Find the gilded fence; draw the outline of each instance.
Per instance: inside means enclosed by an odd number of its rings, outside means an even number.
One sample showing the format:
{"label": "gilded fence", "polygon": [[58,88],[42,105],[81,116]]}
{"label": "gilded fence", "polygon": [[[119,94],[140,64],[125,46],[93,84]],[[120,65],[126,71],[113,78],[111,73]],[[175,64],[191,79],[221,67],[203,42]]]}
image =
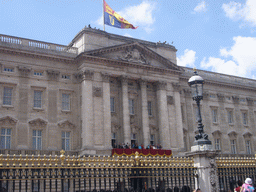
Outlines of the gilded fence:
{"label": "gilded fence", "polygon": [[255,157],[217,157],[216,160],[217,165],[218,169],[219,183],[219,187],[220,191],[230,191],[228,190],[235,191],[233,190],[236,185],[237,181],[239,180],[243,182],[248,177],[252,178],[255,184],[256,174],[256,154]]}
{"label": "gilded fence", "polygon": [[138,153],[134,156],[106,156],[65,156],[63,150],[60,156],[22,155],[17,156],[13,155],[0,156],[0,182],[1,190],[12,191],[167,191],[171,189],[184,187],[192,189],[195,187],[193,159],[184,157],[163,157],[140,156]]}

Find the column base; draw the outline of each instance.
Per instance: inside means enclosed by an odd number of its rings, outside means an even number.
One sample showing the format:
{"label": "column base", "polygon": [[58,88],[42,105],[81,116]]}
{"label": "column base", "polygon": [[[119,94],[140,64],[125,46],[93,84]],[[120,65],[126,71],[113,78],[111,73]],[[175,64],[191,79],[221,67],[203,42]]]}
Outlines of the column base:
{"label": "column base", "polygon": [[202,139],[204,138],[194,141],[194,145],[192,146],[191,147],[191,152],[198,151],[205,151],[212,150],[212,144],[210,140],[206,139]]}

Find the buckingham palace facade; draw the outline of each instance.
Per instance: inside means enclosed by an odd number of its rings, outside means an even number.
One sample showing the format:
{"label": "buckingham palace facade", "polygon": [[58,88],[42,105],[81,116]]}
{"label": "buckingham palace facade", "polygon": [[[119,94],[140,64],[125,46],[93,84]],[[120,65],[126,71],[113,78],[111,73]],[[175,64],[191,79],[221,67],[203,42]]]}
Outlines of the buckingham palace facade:
{"label": "buckingham palace facade", "polygon": [[[19,154],[56,154],[62,149],[71,154],[105,154],[110,155],[113,143],[137,143],[146,146],[150,144],[161,144],[164,149],[171,149],[174,155],[181,155],[191,150],[197,128],[196,116],[197,112],[196,104],[192,99],[190,89],[187,82],[193,74],[193,69],[178,66],[176,58],[176,47],[165,43],[155,43],[108,33],[104,31],[85,27],[74,38],[67,46],[0,34],[0,113],[1,153]],[[204,92],[204,97],[201,105],[204,130],[209,136],[214,148],[218,150],[223,154],[255,154],[256,134],[255,128],[256,116],[256,80],[249,79],[198,70],[198,74],[205,79]]]}

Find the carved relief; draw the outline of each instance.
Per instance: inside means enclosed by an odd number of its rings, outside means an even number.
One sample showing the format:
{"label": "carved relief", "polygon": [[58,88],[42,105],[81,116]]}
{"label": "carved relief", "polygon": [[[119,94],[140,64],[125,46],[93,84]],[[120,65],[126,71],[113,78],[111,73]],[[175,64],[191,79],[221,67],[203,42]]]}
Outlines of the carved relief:
{"label": "carved relief", "polygon": [[57,80],[59,76],[60,72],[55,70],[46,70],[48,76],[50,80]]}
{"label": "carved relief", "polygon": [[225,97],[224,94],[222,94],[218,93],[217,96],[218,100],[220,101],[224,101]]}
{"label": "carved relief", "polygon": [[181,88],[180,84],[178,83],[172,83],[173,89],[175,91],[179,92]]}
{"label": "carved relief", "polygon": [[58,126],[61,128],[75,128],[75,125],[69,121],[68,120],[65,120],[60,122],[59,121]]}
{"label": "carved relief", "polygon": [[47,121],[44,120],[40,118],[39,118],[29,121],[29,124],[32,126],[36,126],[43,127],[47,125]]}
{"label": "carved relief", "polygon": [[157,89],[160,90],[166,90],[167,88],[167,83],[163,81],[158,81],[157,84]]}
{"label": "carved relief", "polygon": [[31,68],[30,68],[23,66],[18,66],[18,69],[21,75],[25,77],[29,76],[30,72],[31,72]]}
{"label": "carved relief", "polygon": [[101,72],[102,80],[104,82],[110,83],[109,82],[111,74],[110,76],[110,74]]}
{"label": "carved relief", "polygon": [[252,135],[253,134],[249,132],[245,132],[243,135],[244,138],[246,139],[250,139]]}
{"label": "carved relief", "polygon": [[203,92],[203,99],[208,99],[209,97],[209,93],[207,92]]}
{"label": "carved relief", "polygon": [[249,97],[246,98],[248,106],[253,106],[253,99]]}
{"label": "carved relief", "polygon": [[121,126],[114,122],[112,122],[111,125],[111,132],[113,133],[117,133],[118,131],[121,127]]}
{"label": "carved relief", "polygon": [[239,97],[237,96],[232,96],[233,102],[237,104],[239,103]]}
{"label": "carved relief", "polygon": [[93,96],[96,97],[102,97],[102,88],[100,87],[93,87]]}
{"label": "carved relief", "polygon": [[79,80],[81,81],[86,80],[92,80],[94,73],[94,72],[90,70],[87,70],[83,71],[78,72],[80,73],[75,74],[75,77]]}
{"label": "carved relief", "polygon": [[135,134],[139,133],[140,127],[139,127],[135,124],[131,124],[131,133]]}
{"label": "carved relief", "polygon": [[173,96],[167,96],[167,104],[171,105],[174,104],[174,100]]}
{"label": "carved relief", "polygon": [[211,188],[211,192],[215,192],[219,191],[218,186],[219,186],[218,183],[217,169],[217,165],[215,159],[216,158],[210,158],[209,164],[211,165],[209,165],[210,169],[210,180]]}
{"label": "carved relief", "polygon": [[136,62],[145,64],[149,64],[149,60],[148,62],[144,54],[138,51],[138,49],[134,48],[127,48],[125,52],[121,55],[123,56],[119,56],[119,59],[125,61],[132,62]]}
{"label": "carved relief", "polygon": [[185,97],[192,97],[191,94],[191,90],[189,89],[183,89],[183,91],[185,95]]}
{"label": "carved relief", "polygon": [[0,125],[15,125],[16,124],[18,120],[9,116],[5,116],[5,117],[0,118]]}
{"label": "carved relief", "polygon": [[159,128],[157,126],[153,125],[149,125],[151,135],[152,134],[156,134],[158,132]]}

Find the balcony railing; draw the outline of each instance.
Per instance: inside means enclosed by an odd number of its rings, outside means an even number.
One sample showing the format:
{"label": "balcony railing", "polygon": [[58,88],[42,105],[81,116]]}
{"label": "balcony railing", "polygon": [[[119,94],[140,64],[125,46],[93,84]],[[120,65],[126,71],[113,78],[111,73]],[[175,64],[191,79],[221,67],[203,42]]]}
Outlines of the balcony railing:
{"label": "balcony railing", "polygon": [[50,50],[60,52],[75,54],[77,55],[78,53],[78,49],[74,47],[72,47],[61,45],[50,43],[33,40],[22,38],[12,36],[4,35],[0,34],[0,45],[4,45],[6,44],[20,46],[19,48],[24,48],[28,47],[33,48],[38,48],[44,50]]}

